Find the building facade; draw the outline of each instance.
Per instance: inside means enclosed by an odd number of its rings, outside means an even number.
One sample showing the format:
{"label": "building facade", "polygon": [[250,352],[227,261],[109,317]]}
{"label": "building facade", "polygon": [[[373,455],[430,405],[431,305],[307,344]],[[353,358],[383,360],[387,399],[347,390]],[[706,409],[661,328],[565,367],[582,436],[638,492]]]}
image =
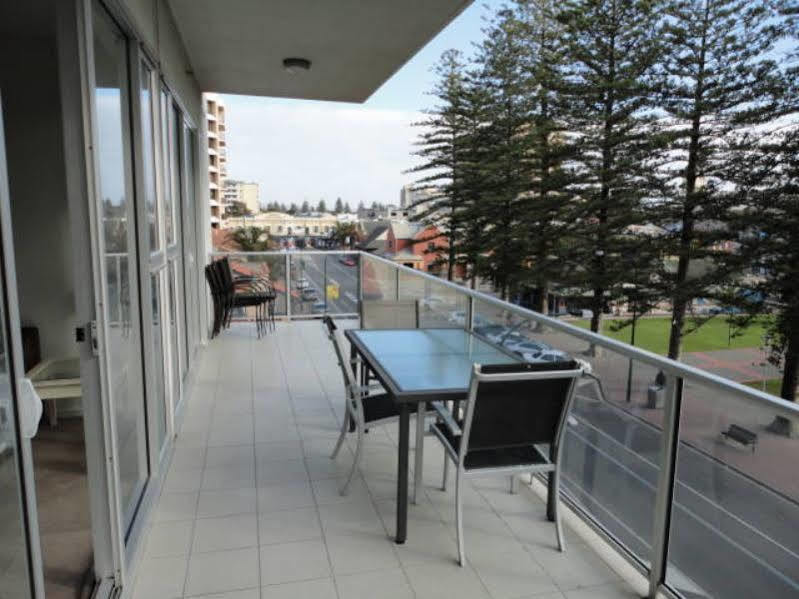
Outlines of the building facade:
{"label": "building facade", "polygon": [[204,94],[208,152],[208,176],[210,215],[211,227],[218,228],[225,211],[225,199],[223,195],[227,173],[227,155],[226,138],[225,109],[224,102],[215,94]]}
{"label": "building facade", "polygon": [[226,209],[229,209],[234,202],[242,204],[249,213],[255,215],[261,211],[259,192],[259,184],[254,182],[247,182],[230,179],[224,181],[223,201]]}
{"label": "building facade", "polygon": [[244,226],[255,226],[263,228],[272,237],[282,238],[291,237],[329,237],[339,222],[335,214],[325,213],[302,215],[295,215],[279,212],[261,212],[251,216],[227,218],[223,222],[223,228],[233,229]]}

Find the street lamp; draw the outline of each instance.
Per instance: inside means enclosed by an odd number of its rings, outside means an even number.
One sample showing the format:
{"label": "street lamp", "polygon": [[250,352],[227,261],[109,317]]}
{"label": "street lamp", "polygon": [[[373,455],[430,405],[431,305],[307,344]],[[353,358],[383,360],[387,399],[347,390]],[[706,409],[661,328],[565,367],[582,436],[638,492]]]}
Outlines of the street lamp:
{"label": "street lamp", "polygon": [[[638,306],[637,289],[635,284],[624,284],[623,286],[628,289],[627,295],[628,301],[632,308],[632,324],[630,345],[635,346],[635,337],[638,314]],[[631,388],[633,368],[633,359],[630,357],[628,364],[626,395],[626,402],[631,403]]]}

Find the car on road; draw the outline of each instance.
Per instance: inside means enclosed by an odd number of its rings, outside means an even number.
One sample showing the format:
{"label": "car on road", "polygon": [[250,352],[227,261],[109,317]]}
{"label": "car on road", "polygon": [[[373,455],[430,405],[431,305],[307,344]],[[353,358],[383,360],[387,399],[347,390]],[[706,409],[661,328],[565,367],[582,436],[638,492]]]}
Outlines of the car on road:
{"label": "car on road", "polygon": [[346,266],[353,267],[357,265],[357,264],[354,258],[350,256],[346,256],[339,259],[340,263]]}
{"label": "car on road", "polygon": [[297,280],[295,285],[298,290],[302,290],[305,288],[310,286],[309,280],[304,277],[302,277]]}
{"label": "car on road", "polygon": [[307,301],[312,301],[317,299],[317,293],[315,289],[311,287],[304,287],[301,292],[302,300]]}
{"label": "car on road", "polygon": [[326,303],[323,301],[318,301],[313,304],[312,309],[312,313],[317,314],[321,314],[326,312]]}

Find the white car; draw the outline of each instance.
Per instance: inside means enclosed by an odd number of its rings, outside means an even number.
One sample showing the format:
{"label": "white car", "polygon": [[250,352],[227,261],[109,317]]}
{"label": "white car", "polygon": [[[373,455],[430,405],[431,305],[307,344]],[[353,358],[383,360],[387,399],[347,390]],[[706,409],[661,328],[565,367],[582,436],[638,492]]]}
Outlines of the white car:
{"label": "white car", "polygon": [[569,360],[569,355],[559,350],[550,349],[534,353],[522,353],[521,356],[526,362],[557,362]]}
{"label": "white car", "polygon": [[535,341],[524,338],[520,341],[516,338],[509,336],[503,344],[503,346],[520,355],[527,354],[534,354],[546,351],[551,349],[551,347],[543,342]]}
{"label": "white car", "polygon": [[305,277],[298,279],[296,283],[296,288],[300,290],[307,288],[310,284],[308,280]]}

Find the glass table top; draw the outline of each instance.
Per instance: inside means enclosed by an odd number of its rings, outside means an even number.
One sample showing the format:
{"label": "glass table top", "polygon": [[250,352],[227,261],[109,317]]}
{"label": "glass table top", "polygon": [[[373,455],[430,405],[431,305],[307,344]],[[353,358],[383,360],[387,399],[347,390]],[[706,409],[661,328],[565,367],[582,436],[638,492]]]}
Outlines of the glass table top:
{"label": "glass table top", "polygon": [[502,364],[519,363],[520,359],[462,329],[389,329],[385,330],[352,330],[348,331],[370,354],[395,384],[399,392],[409,392],[462,389],[468,388],[473,364]]}

